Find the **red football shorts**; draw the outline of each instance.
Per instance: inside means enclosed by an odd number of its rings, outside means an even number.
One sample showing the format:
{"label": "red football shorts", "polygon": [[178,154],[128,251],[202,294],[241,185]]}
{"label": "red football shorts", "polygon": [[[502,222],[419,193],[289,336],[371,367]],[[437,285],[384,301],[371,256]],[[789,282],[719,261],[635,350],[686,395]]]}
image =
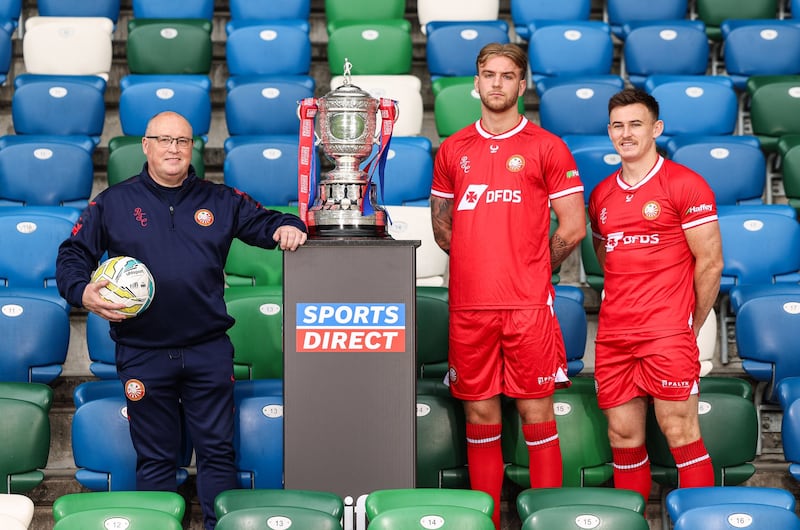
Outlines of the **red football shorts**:
{"label": "red football shorts", "polygon": [[649,396],[664,400],[680,401],[688,399],[689,395],[698,393],[700,365],[698,358],[699,353],[694,335],[691,331],[661,338],[642,337],[637,335],[624,335],[596,338],[595,359],[595,378],[598,394],[598,404],[603,410],[621,405],[636,397]]}
{"label": "red football shorts", "polygon": [[487,310],[463,310],[450,312],[449,369],[449,381],[452,395],[462,400],[484,400],[500,394],[513,398],[534,399],[552,395],[556,387],[569,386],[565,349],[559,325],[552,308],[547,306],[533,309]]}

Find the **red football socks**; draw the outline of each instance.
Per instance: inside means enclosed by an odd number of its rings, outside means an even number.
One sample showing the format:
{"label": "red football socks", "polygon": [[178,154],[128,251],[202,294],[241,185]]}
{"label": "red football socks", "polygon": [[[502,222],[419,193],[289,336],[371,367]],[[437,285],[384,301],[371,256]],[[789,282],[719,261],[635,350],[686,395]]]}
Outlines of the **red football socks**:
{"label": "red football socks", "polygon": [[678,447],[670,449],[678,469],[678,481],[679,487],[699,487],[714,486],[715,480],[713,466],[702,438],[694,442]]}
{"label": "red football socks", "polygon": [[467,423],[466,427],[468,467],[470,481],[472,489],[483,491],[491,495],[494,501],[494,510],[492,517],[495,527],[499,530],[500,526],[500,502],[504,473],[504,465],[501,442],[502,425],[498,424],[483,425]]}
{"label": "red football socks", "polygon": [[649,459],[645,445],[641,446],[632,448],[612,448],[614,484],[616,488],[633,490],[641,494],[646,502],[650,495],[652,484]]}
{"label": "red football socks", "polygon": [[530,479],[532,488],[561,487],[563,480],[563,469],[559,438],[555,420],[534,424],[523,424],[522,428],[524,437],[528,448],[530,467]]}

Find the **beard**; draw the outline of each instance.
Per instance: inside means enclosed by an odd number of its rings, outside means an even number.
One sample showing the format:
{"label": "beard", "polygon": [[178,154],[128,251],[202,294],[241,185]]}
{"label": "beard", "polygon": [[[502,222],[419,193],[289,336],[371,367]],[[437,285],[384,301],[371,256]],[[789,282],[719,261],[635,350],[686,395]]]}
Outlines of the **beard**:
{"label": "beard", "polygon": [[494,97],[490,97],[484,94],[480,94],[481,101],[485,107],[494,112],[504,112],[514,107],[518,104],[518,96],[511,96],[502,98]]}

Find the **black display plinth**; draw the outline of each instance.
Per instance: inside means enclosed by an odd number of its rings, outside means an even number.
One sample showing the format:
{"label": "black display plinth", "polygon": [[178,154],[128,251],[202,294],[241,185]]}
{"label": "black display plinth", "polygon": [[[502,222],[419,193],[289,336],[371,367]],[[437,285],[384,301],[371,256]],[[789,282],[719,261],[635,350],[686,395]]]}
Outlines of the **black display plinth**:
{"label": "black display plinth", "polygon": [[415,251],[419,241],[384,239],[353,238],[336,240],[310,240],[295,252],[284,252],[284,486],[288,489],[307,489],[328,491],[356,499],[378,489],[415,487],[416,404],[415,389]]}

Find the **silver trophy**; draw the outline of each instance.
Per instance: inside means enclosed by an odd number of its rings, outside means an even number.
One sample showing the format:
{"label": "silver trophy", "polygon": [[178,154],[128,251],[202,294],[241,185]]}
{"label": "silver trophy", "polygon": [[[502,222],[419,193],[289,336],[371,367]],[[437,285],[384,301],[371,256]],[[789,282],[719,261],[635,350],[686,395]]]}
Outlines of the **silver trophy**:
{"label": "silver trophy", "polygon": [[377,190],[368,173],[361,168],[362,163],[369,157],[379,139],[376,129],[380,101],[351,83],[350,72],[351,64],[345,61],[344,84],[317,100],[319,139],[323,152],[336,167],[321,175],[313,204],[308,207],[309,235],[313,237],[387,237],[385,209],[378,204]]}

